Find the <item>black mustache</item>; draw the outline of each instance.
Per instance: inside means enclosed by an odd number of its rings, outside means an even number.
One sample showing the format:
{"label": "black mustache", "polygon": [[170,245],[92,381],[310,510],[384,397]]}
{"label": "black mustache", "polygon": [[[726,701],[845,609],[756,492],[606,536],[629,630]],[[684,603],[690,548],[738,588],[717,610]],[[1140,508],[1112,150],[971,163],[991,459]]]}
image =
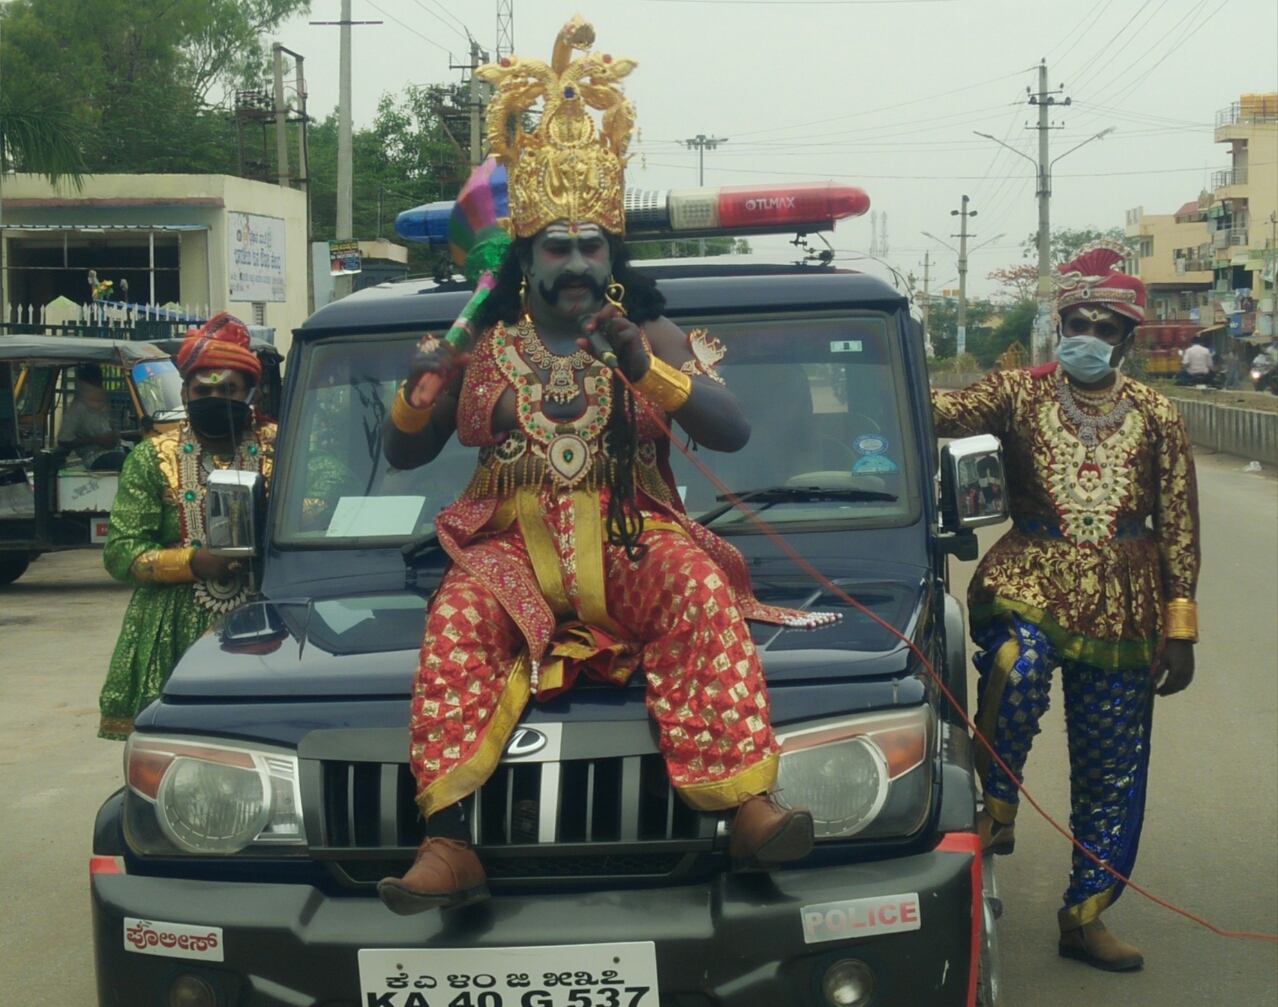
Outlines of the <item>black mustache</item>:
{"label": "black mustache", "polygon": [[543,298],[548,305],[555,306],[562,291],[567,285],[580,285],[585,287],[598,299],[602,299],[605,294],[604,286],[587,273],[576,277],[562,273],[549,288],[543,283],[539,283],[539,289]]}

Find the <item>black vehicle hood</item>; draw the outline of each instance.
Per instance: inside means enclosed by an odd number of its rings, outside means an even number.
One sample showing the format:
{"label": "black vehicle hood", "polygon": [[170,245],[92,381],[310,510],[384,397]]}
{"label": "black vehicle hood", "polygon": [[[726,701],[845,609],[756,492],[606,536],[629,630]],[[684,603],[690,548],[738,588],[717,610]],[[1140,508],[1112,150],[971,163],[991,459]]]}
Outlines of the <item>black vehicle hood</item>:
{"label": "black vehicle hood", "polygon": [[[336,597],[265,600],[254,602],[223,618],[184,655],[164,688],[165,701],[408,697],[423,633],[426,592],[401,590]],[[779,576],[755,575],[755,591],[762,602],[809,610],[838,612],[842,618],[836,625],[816,630],[799,630],[752,623],[752,631],[769,682],[831,681],[903,674],[909,665],[907,647],[893,633],[808,580],[788,573]],[[870,567],[861,564],[856,576],[836,577],[836,584],[901,633],[916,639],[928,609],[928,570],[886,563]],[[641,675],[631,685],[641,686]]]}

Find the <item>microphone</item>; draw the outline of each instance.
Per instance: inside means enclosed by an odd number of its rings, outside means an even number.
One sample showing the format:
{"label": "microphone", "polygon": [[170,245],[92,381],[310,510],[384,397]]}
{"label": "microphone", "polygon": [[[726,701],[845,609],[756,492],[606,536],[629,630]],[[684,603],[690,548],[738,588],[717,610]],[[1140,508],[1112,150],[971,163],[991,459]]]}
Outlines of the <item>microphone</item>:
{"label": "microphone", "polygon": [[615,352],[598,328],[591,330],[585,330],[585,318],[581,323],[583,331],[590,353],[597,359],[610,369],[618,369],[619,363]]}

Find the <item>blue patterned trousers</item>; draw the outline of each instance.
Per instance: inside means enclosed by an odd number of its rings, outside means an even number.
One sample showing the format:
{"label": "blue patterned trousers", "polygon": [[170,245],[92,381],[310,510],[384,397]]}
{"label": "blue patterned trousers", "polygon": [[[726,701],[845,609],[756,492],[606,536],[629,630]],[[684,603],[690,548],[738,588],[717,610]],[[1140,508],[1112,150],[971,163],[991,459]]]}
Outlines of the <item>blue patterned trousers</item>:
{"label": "blue patterned trousers", "polygon": [[[1040,628],[1013,615],[994,621],[973,634],[981,650],[974,659],[980,675],[977,727],[1020,780],[1041,716],[1048,710],[1051,679],[1055,668],[1061,667],[1071,774],[1071,832],[1089,850],[1126,877],[1134,866],[1144,812],[1153,692],[1153,680],[1147,667],[1109,670],[1060,658]],[[1089,922],[1118,897],[1123,887],[1107,872],[1076,850],[1060,920],[1065,928]],[[978,742],[975,761],[983,784],[987,813],[1007,825],[1014,820],[1019,798],[1014,784]]]}

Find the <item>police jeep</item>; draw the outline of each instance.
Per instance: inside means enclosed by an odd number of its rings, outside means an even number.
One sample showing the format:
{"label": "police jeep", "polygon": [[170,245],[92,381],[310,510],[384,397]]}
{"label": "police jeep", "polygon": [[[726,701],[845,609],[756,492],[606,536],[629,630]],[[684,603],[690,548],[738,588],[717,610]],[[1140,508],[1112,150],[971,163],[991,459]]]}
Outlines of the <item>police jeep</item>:
{"label": "police jeep", "polygon": [[495,773],[467,802],[467,818],[494,897],[464,909],[400,918],[377,900],[376,881],[406,870],[424,833],[408,762],[408,712],[427,600],[446,567],[430,519],[464,488],[475,459],[454,441],[430,466],[394,471],[382,457],[378,432],[417,338],[450,325],[469,293],[457,282],[406,281],[365,290],[319,310],[296,332],[289,360],[269,507],[255,515],[261,489],[234,474],[209,485],[210,537],[225,553],[253,556],[261,596],[226,617],[182,658],[159,699],[142,712],[125,750],[126,785],[105,802],[96,820],[91,880],[99,1004],[168,1007],[708,1007],[996,1004],[999,990],[993,879],[973,830],[977,801],[970,739],[903,637],[915,643],[961,704],[966,702],[964,618],[946,588],[946,554],[975,557],[973,527],[1003,515],[968,512],[965,476],[1000,461],[993,438],[952,442],[936,461],[924,345],[905,298],[878,279],[822,264],[764,265],[731,256],[650,264],[679,326],[708,328],[728,349],[720,372],[747,412],[754,434],[740,453],[695,455],[841,590],[896,629],[892,632],[815,584],[675,450],[673,475],[687,511],[743,552],[760,601],[842,613],[839,624],[814,631],[752,627],[768,683],[784,799],[813,809],[818,842],[808,859],[761,876],[730,873],[724,814],[695,812],[672,794],[645,705],[642,674],[622,688],[584,683],[547,703],[531,702]]}

